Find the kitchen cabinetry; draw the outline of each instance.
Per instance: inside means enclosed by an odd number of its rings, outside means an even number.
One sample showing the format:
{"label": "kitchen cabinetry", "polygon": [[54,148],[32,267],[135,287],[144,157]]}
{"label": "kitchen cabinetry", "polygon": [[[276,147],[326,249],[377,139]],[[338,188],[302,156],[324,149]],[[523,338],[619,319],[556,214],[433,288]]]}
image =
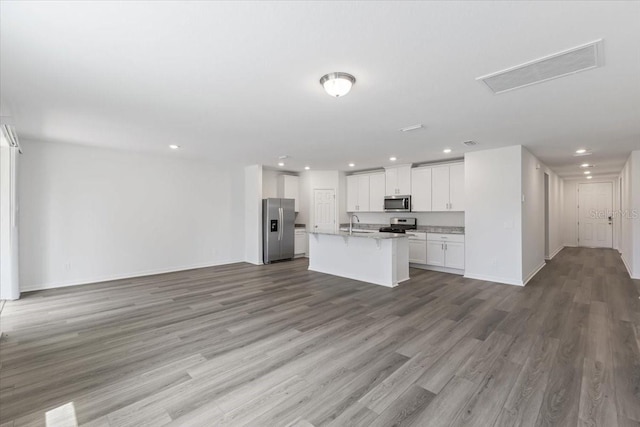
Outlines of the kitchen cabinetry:
{"label": "kitchen cabinetry", "polygon": [[278,184],[277,193],[279,198],[293,199],[295,200],[294,207],[294,212],[299,212],[299,177],[291,175],[280,175],[278,178]]}
{"label": "kitchen cabinetry", "polygon": [[385,196],[402,195],[411,195],[411,165],[403,165],[399,166],[389,167],[385,168],[385,189],[386,187]]}
{"label": "kitchen cabinetry", "polygon": [[464,269],[464,235],[452,234],[447,234],[427,233],[427,259],[426,264],[430,265],[462,270]]}
{"label": "kitchen cabinetry", "polygon": [[302,256],[306,255],[307,247],[307,231],[303,228],[299,228],[301,229],[295,228],[294,245],[294,256]]}
{"label": "kitchen cabinetry", "polygon": [[464,163],[458,163],[449,165],[437,166],[432,167],[432,190],[431,194],[432,200],[432,211],[464,211]]}
{"label": "kitchen cabinetry", "polygon": [[385,178],[385,173],[373,173],[371,174],[366,174],[350,175],[346,177],[347,183],[347,212],[384,212]]}
{"label": "kitchen cabinetry", "polygon": [[370,177],[367,173],[362,175],[353,175],[347,176],[347,212],[369,211],[370,189]]}
{"label": "kitchen cabinetry", "polygon": [[385,183],[385,174],[381,172],[379,173],[375,173],[370,175],[369,187],[369,212],[384,212]]}
{"label": "kitchen cabinetry", "polygon": [[427,167],[415,168],[411,170],[411,193],[412,211],[427,212],[432,210],[432,169]]}
{"label": "kitchen cabinetry", "polygon": [[419,232],[407,231],[406,233],[408,237],[409,245],[409,262],[412,263],[423,264],[427,264],[427,247],[426,232]]}

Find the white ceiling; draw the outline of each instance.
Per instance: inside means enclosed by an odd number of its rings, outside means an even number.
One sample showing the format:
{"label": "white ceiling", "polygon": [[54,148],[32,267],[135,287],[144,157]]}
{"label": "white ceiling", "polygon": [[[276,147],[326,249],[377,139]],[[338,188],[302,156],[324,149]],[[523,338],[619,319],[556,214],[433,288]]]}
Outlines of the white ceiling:
{"label": "white ceiling", "polygon": [[[172,142],[183,146],[175,155],[209,158],[246,164],[276,165],[279,155],[289,154],[286,169],[350,169],[345,165],[352,160],[360,170],[385,165],[392,154],[400,163],[437,160],[464,155],[463,140],[477,140],[479,149],[522,144],[562,176],[579,176],[577,165],[586,159],[596,164],[594,175],[619,171],[631,150],[640,148],[640,2],[100,2],[1,2],[0,63],[2,115],[12,114],[20,138],[67,142],[151,152],[166,152]],[[603,37],[606,66],[495,96],[474,78],[598,39]],[[335,71],[351,72],[358,79],[351,93],[340,100],[327,96],[318,81],[323,74]],[[591,148],[593,156],[578,159],[571,155],[579,147]],[[402,134],[398,128],[423,122],[425,129]],[[447,146],[454,150],[448,157],[441,152]]]}

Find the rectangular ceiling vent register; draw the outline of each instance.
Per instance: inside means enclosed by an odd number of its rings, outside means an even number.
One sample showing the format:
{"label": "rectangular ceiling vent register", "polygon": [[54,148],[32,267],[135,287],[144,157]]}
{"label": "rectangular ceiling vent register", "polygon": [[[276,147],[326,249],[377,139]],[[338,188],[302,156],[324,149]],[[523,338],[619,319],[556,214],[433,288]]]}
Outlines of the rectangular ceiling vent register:
{"label": "rectangular ceiling vent register", "polygon": [[505,92],[588,70],[598,67],[603,65],[603,40],[599,39],[593,42],[554,54],[491,74],[476,78],[482,81],[496,94]]}

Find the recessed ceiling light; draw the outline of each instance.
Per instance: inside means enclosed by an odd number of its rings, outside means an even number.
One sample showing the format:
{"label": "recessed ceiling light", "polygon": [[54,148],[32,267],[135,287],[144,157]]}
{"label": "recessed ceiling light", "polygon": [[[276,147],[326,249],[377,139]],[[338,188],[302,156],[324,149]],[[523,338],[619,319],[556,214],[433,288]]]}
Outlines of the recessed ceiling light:
{"label": "recessed ceiling light", "polygon": [[450,148],[446,148],[442,151],[447,154],[450,153],[451,153],[452,150]]}
{"label": "recessed ceiling light", "polygon": [[180,148],[180,146],[178,145],[172,144],[168,146],[170,147],[168,148],[174,149],[172,150],[176,150]]}
{"label": "recessed ceiling light", "polygon": [[593,166],[588,163],[584,163],[580,165],[581,168],[585,168]]}
{"label": "recessed ceiling light", "polygon": [[592,179],[593,177],[590,175],[585,178],[589,179]]}
{"label": "recessed ceiling light", "polygon": [[286,164],[284,162],[280,162],[279,161],[278,166],[282,167]]}
{"label": "recessed ceiling light", "polygon": [[353,163],[349,163],[348,165],[349,167],[353,167],[356,165]]}
{"label": "recessed ceiling light", "polygon": [[350,74],[342,72],[334,72],[321,76],[320,83],[328,94],[333,97],[340,97],[349,93],[356,80],[354,76]]}
{"label": "recessed ceiling light", "polygon": [[413,131],[416,130],[420,129],[424,127],[423,124],[415,124],[417,125],[413,125],[405,127],[400,129],[400,131],[405,132]]}
{"label": "recessed ceiling light", "polygon": [[578,149],[577,151],[576,149],[576,154],[582,154],[586,153],[587,150],[585,149]]}
{"label": "recessed ceiling light", "polygon": [[587,175],[588,175],[592,173],[589,171],[584,171],[584,174]]}
{"label": "recessed ceiling light", "polygon": [[396,161],[397,159],[397,158],[392,156],[392,157],[389,158],[390,161]]}
{"label": "recessed ceiling light", "polygon": [[304,169],[306,170],[310,170],[310,167],[309,166],[305,166]]}

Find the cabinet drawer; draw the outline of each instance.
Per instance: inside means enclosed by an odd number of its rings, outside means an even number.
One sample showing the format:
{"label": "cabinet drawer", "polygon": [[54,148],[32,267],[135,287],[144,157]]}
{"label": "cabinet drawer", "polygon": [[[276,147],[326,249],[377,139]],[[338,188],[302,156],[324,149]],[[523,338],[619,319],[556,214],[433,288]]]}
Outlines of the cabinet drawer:
{"label": "cabinet drawer", "polygon": [[430,241],[455,242],[459,242],[464,243],[464,235],[460,234],[449,234],[431,233],[427,233],[427,240]]}

